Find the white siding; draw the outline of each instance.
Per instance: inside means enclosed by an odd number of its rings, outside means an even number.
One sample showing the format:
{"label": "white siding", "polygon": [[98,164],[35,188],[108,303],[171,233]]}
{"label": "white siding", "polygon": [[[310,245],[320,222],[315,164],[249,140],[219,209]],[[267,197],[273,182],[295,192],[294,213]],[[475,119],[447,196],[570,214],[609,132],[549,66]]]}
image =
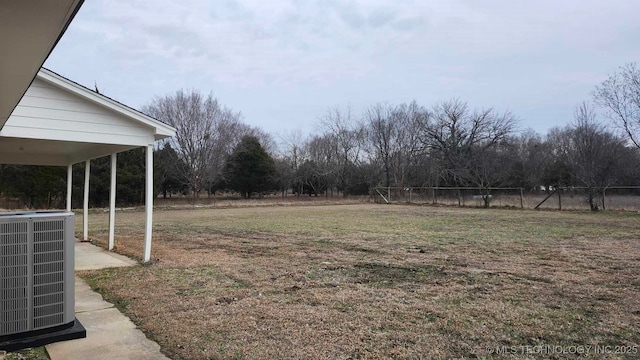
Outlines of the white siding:
{"label": "white siding", "polygon": [[0,136],[39,139],[127,145],[146,146],[154,141],[154,129],[119,114],[110,109],[81,98],[68,91],[36,78],[18,105],[0,133]]}

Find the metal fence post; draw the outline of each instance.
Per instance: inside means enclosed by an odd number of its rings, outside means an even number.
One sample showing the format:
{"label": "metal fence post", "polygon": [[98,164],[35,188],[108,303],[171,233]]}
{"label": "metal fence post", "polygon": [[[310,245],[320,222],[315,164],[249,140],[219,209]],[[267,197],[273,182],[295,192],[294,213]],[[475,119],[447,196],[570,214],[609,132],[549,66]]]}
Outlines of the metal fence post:
{"label": "metal fence post", "polygon": [[558,188],[558,196],[559,206],[559,210],[562,210],[562,201],[561,196],[562,188]]}
{"label": "metal fence post", "polygon": [[520,188],[520,201],[521,209],[525,208],[524,207],[523,202],[523,196],[524,196],[523,192],[523,188]]}

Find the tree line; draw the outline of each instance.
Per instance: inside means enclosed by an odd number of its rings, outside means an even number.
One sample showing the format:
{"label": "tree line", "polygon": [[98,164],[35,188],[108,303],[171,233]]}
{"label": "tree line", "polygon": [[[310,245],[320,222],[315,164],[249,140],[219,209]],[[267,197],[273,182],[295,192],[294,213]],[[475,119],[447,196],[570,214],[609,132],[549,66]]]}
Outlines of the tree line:
{"label": "tree line", "polygon": [[[4,202],[6,207],[19,208],[64,208],[66,200],[67,167],[18,165],[5,165],[0,165],[0,197]],[[140,148],[118,154],[117,169],[118,184],[116,192],[118,206],[124,206],[144,204],[145,176],[145,150]],[[91,160],[91,183],[89,197],[91,207],[107,207],[109,202],[110,180],[110,161],[109,156]],[[83,202],[85,163],[80,163],[73,166],[72,181],[72,204],[74,208],[81,207]],[[156,187],[160,187],[161,179],[156,179]],[[156,171],[160,169],[157,163]]]}
{"label": "tree line", "polygon": [[[513,113],[492,108],[474,108],[461,99],[452,99],[425,106],[415,102],[396,104],[382,103],[373,105],[357,115],[348,107],[329,108],[318,120],[318,131],[307,135],[295,130],[277,137],[242,122],[242,115],[224,106],[211,94],[206,96],[194,90],[183,90],[152,100],[142,111],[176,128],[176,136],[161,143],[156,150],[156,191],[161,195],[212,196],[221,191],[234,191],[245,197],[277,192],[283,195],[342,196],[370,194],[374,187],[470,187],[481,189],[500,187],[518,187],[528,191],[573,186],[586,188],[589,202],[595,211],[599,194],[612,185],[640,185],[640,73],[634,64],[627,64],[594,89],[592,102],[579,103],[567,125],[552,128],[545,134],[520,129],[520,121]],[[0,174],[0,184],[3,195],[18,197],[29,206],[41,207],[60,198],[64,191],[64,170],[3,165]],[[118,199],[123,205],[142,202],[144,176],[142,150],[118,158]],[[92,175],[98,179],[92,189],[92,204],[99,206],[106,204],[108,191],[108,161],[97,159],[92,167]],[[74,172],[80,175],[81,167],[75,166]]]}
{"label": "tree line", "polygon": [[368,193],[373,186],[410,187],[470,187],[488,190],[497,187],[515,187],[533,191],[545,188],[576,186],[587,188],[592,207],[602,190],[614,185],[634,185],[640,183],[640,158],[637,147],[631,146],[626,138],[605,126],[598,120],[594,106],[588,103],[577,105],[573,120],[566,126],[553,128],[544,136],[532,130],[518,131],[518,121],[513,114],[492,109],[473,109],[457,98],[426,108],[414,103],[394,105],[380,104],[372,106],[357,118],[352,118],[348,110],[331,110],[322,121],[324,132],[302,141],[288,141],[286,150],[280,158],[288,172],[281,171],[282,189],[298,187],[299,192],[321,193],[335,189],[344,195]]}

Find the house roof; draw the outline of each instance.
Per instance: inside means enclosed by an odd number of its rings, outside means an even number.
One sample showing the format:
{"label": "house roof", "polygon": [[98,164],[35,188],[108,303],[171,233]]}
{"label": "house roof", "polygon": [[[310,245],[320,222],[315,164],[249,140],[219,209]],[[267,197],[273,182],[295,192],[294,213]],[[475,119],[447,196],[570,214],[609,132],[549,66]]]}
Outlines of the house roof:
{"label": "house roof", "polygon": [[87,88],[47,69],[41,69],[0,132],[0,163],[63,166],[135,148],[152,144],[156,141],[176,135],[174,128],[121,103]]}
{"label": "house roof", "polygon": [[82,4],[84,0],[58,0],[30,1],[0,1],[0,43],[2,47],[2,56],[0,56],[0,129],[1,129],[39,70],[42,65],[63,34]]}

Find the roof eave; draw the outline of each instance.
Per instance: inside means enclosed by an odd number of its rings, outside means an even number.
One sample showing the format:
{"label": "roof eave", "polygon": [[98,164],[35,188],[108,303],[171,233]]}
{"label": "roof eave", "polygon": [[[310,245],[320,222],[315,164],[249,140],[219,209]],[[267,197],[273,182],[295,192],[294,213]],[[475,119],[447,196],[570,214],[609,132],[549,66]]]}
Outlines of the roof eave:
{"label": "roof eave", "polygon": [[25,93],[43,64],[66,30],[85,0],[52,0],[50,1],[16,1],[0,2],[0,41],[3,53],[0,63],[0,115],[0,129],[1,129]]}

